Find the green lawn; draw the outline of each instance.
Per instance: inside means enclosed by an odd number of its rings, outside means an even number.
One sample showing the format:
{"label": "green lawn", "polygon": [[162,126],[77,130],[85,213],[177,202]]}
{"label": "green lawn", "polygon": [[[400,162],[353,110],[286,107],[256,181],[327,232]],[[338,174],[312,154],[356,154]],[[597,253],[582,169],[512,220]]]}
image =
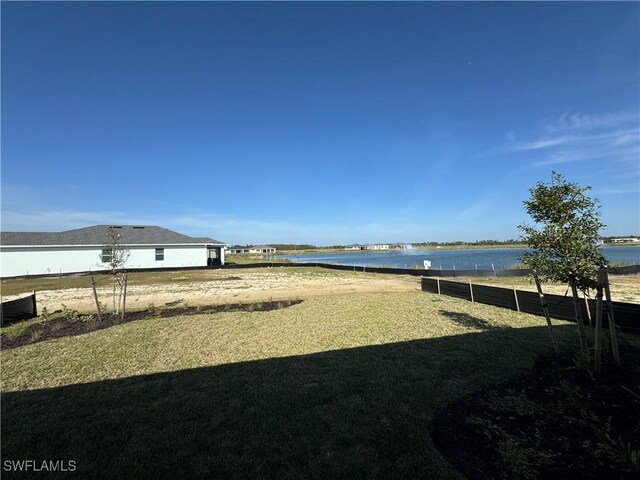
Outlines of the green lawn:
{"label": "green lawn", "polygon": [[[228,477],[233,478],[460,478],[434,448],[429,435],[430,422],[444,404],[483,387],[518,375],[530,368],[535,358],[551,351],[543,318],[416,291],[412,292],[331,296],[309,299],[296,306],[271,312],[235,312],[138,321],[76,337],[63,338],[2,352],[2,459],[72,459],[77,463],[76,478],[158,478],[171,471],[176,478]],[[556,321],[562,345],[576,347],[575,326]]]}

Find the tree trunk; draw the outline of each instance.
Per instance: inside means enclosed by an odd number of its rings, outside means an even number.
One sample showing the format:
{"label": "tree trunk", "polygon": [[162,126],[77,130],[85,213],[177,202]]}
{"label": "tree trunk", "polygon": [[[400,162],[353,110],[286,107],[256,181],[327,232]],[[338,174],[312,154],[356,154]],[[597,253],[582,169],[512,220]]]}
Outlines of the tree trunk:
{"label": "tree trunk", "polygon": [[570,285],[572,290],[572,294],[575,314],[575,319],[578,326],[578,330],[579,336],[580,341],[581,351],[589,355],[588,344],[586,337],[583,320],[579,305],[579,299],[576,285],[575,280],[571,279]]}
{"label": "tree trunk", "polygon": [[92,277],[91,275],[94,298],[95,302],[99,321],[102,322],[102,318],[101,313],[100,306],[97,294],[95,280],[93,276],[92,274]]}
{"label": "tree trunk", "polygon": [[124,272],[124,276],[123,285],[124,283],[123,292],[122,303],[121,320],[124,320],[126,308],[126,298],[127,290],[128,278],[128,274]]}
{"label": "tree trunk", "polygon": [[601,267],[606,302],[605,303],[607,311],[612,350],[614,360],[619,367],[621,363],[617,334],[617,330],[613,311],[611,295],[609,284],[608,271],[607,273],[606,267]]}
{"label": "tree trunk", "polygon": [[538,277],[534,274],[534,278],[539,296],[544,315],[546,319],[547,324],[549,333],[551,338],[551,342],[554,350],[556,354],[560,354],[552,323],[550,318],[547,306],[546,301],[543,294],[540,281]]}
{"label": "tree trunk", "polygon": [[112,279],[113,294],[112,295],[112,308],[114,316],[117,312],[116,295],[116,284],[117,282],[115,273],[114,272]]}
{"label": "tree trunk", "polygon": [[123,296],[124,282],[124,274],[120,273],[117,278],[118,285],[119,289],[118,294],[118,312],[116,313],[120,314],[122,311]]}

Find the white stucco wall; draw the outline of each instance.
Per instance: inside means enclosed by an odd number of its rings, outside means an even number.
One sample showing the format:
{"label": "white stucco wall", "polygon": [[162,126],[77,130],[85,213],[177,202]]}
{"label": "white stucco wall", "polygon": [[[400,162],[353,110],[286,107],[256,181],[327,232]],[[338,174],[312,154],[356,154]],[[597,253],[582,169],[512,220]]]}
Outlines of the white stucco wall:
{"label": "white stucco wall", "polygon": [[[127,264],[127,268],[150,268],[200,266],[207,266],[207,251],[205,246],[201,245],[183,246],[137,247],[129,247],[130,255]],[[164,248],[164,261],[155,261],[155,248]]]}
{"label": "white stucco wall", "polygon": [[99,255],[101,249],[94,247],[60,247],[55,249],[44,247],[17,247],[15,248],[1,248],[0,253],[0,276],[5,277],[62,273],[78,272],[90,270],[99,270]]}
{"label": "white stucco wall", "polygon": [[[0,251],[0,277],[80,272],[104,270],[109,267],[100,261],[101,247],[3,247]],[[130,254],[126,267],[131,269],[140,268],[166,268],[207,265],[207,248],[203,245],[161,246],[164,250],[164,261],[155,261],[155,246],[128,246]],[[224,252],[222,258],[224,262]]]}

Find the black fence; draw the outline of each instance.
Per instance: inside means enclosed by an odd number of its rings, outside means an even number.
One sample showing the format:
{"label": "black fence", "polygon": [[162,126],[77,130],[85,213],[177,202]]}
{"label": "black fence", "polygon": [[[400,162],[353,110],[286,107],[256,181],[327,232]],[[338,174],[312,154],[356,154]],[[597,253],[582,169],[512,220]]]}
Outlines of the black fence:
{"label": "black fence", "polygon": [[528,269],[517,269],[495,270],[477,270],[473,269],[463,270],[430,270],[423,270],[424,276],[433,277],[510,277],[523,277],[528,275],[532,272]]}
{"label": "black fence", "polygon": [[299,263],[273,262],[264,262],[266,263],[244,264],[227,264],[217,268],[230,269],[257,268],[264,267],[314,267],[345,271],[364,272],[386,273],[391,274],[401,274],[417,276],[425,275],[425,269],[409,269],[399,268],[377,267],[353,266],[313,262]]}
{"label": "black fence", "polygon": [[504,308],[508,308],[514,310],[518,310],[519,308],[518,304],[516,303],[515,294],[511,295],[505,292],[506,289],[498,287],[479,285],[473,285],[473,289],[472,292],[474,297],[474,301],[481,303],[498,306]]}
{"label": "black fence", "polygon": [[35,292],[33,294],[27,297],[5,302],[2,302],[0,310],[0,325],[2,326],[21,320],[32,318],[37,316],[37,310],[36,295]]}
{"label": "black fence", "polygon": [[261,262],[263,263],[245,264],[226,264],[215,268],[233,269],[269,267],[315,267],[348,271],[411,275],[416,276],[439,277],[523,277],[529,274],[531,270],[523,269],[495,270],[446,270],[424,269],[412,269],[385,267],[353,266],[315,262],[297,263],[273,262]]}
{"label": "black fence", "polygon": [[621,275],[630,274],[635,274],[640,273],[640,265],[629,265],[631,266],[615,267],[608,267],[607,269],[610,274],[617,274]]}
{"label": "black fence", "polygon": [[[262,263],[244,264],[226,264],[212,268],[249,268],[272,267],[315,267],[350,271],[401,274],[429,277],[445,277],[449,278],[464,277],[524,277],[531,274],[531,269],[481,270],[475,269],[453,270],[427,269],[410,269],[385,267],[357,266],[353,266],[315,262],[296,263],[278,262],[260,262]],[[610,274],[615,274],[619,275],[640,273],[640,265],[634,265],[623,267],[611,267],[607,269]],[[191,268],[202,268],[200,267],[188,267]]]}
{"label": "black fence", "polygon": [[[542,316],[544,315],[538,293],[536,292],[450,281],[424,277],[421,279],[422,291],[441,294],[476,302]],[[640,334],[640,304],[636,304],[612,301],[612,305],[616,323],[622,331],[636,334]],[[564,295],[544,294],[550,316],[554,318],[575,321],[575,312],[572,295]],[[596,303],[595,299],[587,299],[590,316],[595,320]],[[586,302],[581,299],[578,304],[583,317],[588,319]],[[607,326],[607,318],[606,313],[603,317],[603,324]]]}

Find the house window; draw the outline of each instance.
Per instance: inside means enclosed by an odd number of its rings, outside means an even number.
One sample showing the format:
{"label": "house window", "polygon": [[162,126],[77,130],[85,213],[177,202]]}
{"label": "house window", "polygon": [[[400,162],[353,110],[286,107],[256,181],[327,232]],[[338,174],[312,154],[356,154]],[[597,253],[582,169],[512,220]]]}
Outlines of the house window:
{"label": "house window", "polygon": [[103,263],[111,263],[113,259],[113,253],[112,249],[102,249],[102,251],[101,258]]}
{"label": "house window", "polygon": [[155,260],[158,261],[164,261],[164,248],[156,248],[155,251]]}

